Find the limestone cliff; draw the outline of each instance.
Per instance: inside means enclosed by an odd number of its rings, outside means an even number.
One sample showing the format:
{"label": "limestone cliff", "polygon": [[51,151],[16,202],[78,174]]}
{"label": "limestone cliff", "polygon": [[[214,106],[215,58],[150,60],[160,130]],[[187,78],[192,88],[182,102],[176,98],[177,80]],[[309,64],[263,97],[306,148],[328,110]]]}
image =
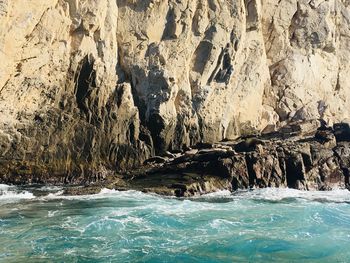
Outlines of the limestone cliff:
{"label": "limestone cliff", "polygon": [[136,166],[152,155],[202,142],[213,142],[268,130],[277,129],[290,121],[323,119],[330,124],[350,118],[350,2],[346,0],[144,0],[0,0],[0,178],[5,181],[70,182],[98,180],[116,169],[122,171]]}

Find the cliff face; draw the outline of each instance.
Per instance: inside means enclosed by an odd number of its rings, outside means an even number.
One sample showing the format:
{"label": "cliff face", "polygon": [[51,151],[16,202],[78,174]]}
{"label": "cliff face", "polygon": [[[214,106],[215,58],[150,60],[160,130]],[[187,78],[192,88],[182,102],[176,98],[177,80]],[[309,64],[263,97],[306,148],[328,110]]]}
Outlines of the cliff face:
{"label": "cliff face", "polygon": [[16,182],[22,180],[64,182],[97,180],[116,169],[125,170],[136,166],[152,155],[199,142],[213,142],[266,130],[274,130],[291,121],[302,121],[322,118],[330,124],[350,118],[350,63],[350,5],[348,0],[244,0],[239,1],[217,0],[98,0],[0,0],[0,178]]}

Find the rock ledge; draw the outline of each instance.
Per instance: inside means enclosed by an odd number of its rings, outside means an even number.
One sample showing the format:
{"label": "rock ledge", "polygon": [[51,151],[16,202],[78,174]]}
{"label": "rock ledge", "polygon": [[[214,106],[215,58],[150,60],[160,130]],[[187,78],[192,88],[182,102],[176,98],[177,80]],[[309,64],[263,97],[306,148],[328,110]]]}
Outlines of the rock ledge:
{"label": "rock ledge", "polygon": [[[204,194],[222,190],[234,191],[240,189],[246,189],[272,187],[287,187],[302,190],[329,190],[341,188],[349,188],[350,162],[350,129],[348,124],[335,124],[334,127],[321,127],[314,131],[307,130],[302,127],[309,127],[302,124],[294,124],[294,128],[290,127],[291,132],[287,133],[286,128],[280,132],[242,138],[234,141],[228,141],[212,144],[198,144],[180,153],[166,153],[166,156],[159,156],[146,160],[143,166],[129,172],[121,178],[108,180],[97,187],[93,186],[94,192],[102,187],[106,187],[121,190],[131,189],[171,196],[186,197]],[[67,192],[69,194],[79,194],[92,190],[91,186]]]}

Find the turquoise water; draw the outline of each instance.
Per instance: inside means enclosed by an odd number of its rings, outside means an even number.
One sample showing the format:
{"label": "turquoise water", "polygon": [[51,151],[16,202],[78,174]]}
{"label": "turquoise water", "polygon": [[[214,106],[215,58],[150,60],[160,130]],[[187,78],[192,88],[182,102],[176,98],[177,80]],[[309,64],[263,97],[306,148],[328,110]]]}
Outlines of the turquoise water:
{"label": "turquoise water", "polygon": [[76,197],[62,197],[60,188],[32,188],[20,189],[0,184],[0,262],[7,262],[350,262],[350,192],[341,190],[329,192],[304,192],[287,189],[266,189],[232,194],[223,192],[192,199],[165,198],[133,191],[121,192],[103,190],[99,195]]}

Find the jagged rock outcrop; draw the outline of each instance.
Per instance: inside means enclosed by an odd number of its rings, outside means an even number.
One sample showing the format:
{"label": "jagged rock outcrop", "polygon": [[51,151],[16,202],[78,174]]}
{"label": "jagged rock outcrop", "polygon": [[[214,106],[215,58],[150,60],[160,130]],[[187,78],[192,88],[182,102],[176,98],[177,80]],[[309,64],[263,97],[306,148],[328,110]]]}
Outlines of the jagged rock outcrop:
{"label": "jagged rock outcrop", "polygon": [[66,189],[65,193],[78,195],[96,193],[100,192],[102,188],[107,188],[121,190],[136,190],[164,195],[180,197],[191,197],[223,190],[234,191],[271,187],[290,188],[302,190],[312,190],[327,191],[335,189],[350,189],[350,175],[349,171],[350,153],[350,125],[335,125],[334,129],[323,125],[316,130],[306,123],[297,122],[289,125],[289,130],[295,130],[289,133],[283,132],[278,132],[255,136],[243,137],[233,141],[227,141],[213,144],[205,143],[200,143],[180,153],[167,153],[163,156],[155,156],[145,161],[143,165],[138,168],[134,169],[119,177],[111,177],[96,184],[74,187]]}
{"label": "jagged rock outcrop", "polygon": [[[137,166],[149,157],[203,142],[214,142],[256,133],[276,130],[292,121],[325,120],[329,125],[349,119],[350,79],[350,6],[347,0],[266,0],[219,1],[215,0],[116,0],[26,0],[0,0],[0,142],[0,180],[16,182],[78,182],[99,180],[116,170],[123,171]],[[294,164],[300,156],[295,156]]]}
{"label": "jagged rock outcrop", "polygon": [[[121,189],[126,186],[130,189],[134,189],[149,192],[180,197],[204,194],[222,190],[232,190],[273,187],[287,187],[302,190],[326,190],[350,188],[349,180],[350,142],[350,136],[335,139],[333,128],[320,128],[312,134],[306,135],[301,131],[294,133],[276,133],[255,137],[243,138],[233,141],[202,145],[198,144],[194,149],[175,156],[161,157],[155,157],[146,161],[143,167],[128,173],[125,177],[126,181],[124,185],[109,185],[109,187]],[[341,128],[341,132],[350,132],[350,127]]]}

